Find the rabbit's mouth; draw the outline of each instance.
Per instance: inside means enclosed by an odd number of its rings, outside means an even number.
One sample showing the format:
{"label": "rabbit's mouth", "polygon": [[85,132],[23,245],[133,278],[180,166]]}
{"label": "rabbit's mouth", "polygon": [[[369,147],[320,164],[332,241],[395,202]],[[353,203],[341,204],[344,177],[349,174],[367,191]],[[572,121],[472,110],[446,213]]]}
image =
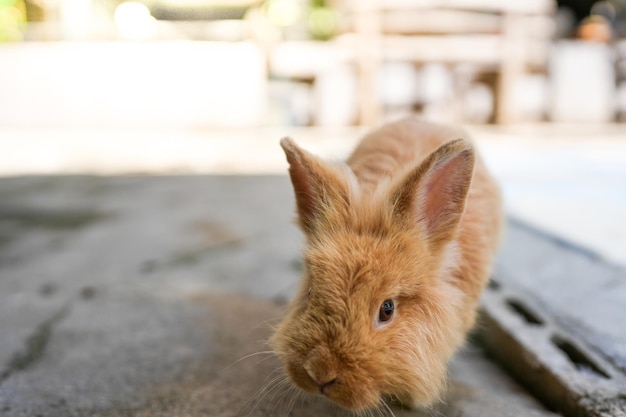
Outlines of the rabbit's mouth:
{"label": "rabbit's mouth", "polygon": [[327,388],[323,394],[328,398],[340,406],[357,412],[375,408],[379,406],[381,399],[380,394],[371,390],[364,389],[364,387],[343,385],[339,382]]}
{"label": "rabbit's mouth", "polygon": [[379,392],[364,381],[357,381],[354,376],[346,373],[340,374],[320,374],[311,369],[307,369],[307,363],[303,364],[301,362],[286,364],[286,369],[289,376],[294,385],[303,390],[311,394],[322,395],[338,405],[344,408],[355,411],[362,411],[380,406],[381,396]]}

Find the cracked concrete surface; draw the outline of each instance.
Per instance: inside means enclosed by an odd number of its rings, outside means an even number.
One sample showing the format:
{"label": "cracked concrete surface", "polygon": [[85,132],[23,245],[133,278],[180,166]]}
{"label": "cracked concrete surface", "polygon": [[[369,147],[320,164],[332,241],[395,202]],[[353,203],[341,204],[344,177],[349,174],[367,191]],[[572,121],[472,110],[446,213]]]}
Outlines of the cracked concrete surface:
{"label": "cracked concrete surface", "polygon": [[32,333],[25,341],[22,349],[14,352],[8,361],[4,369],[0,374],[0,384],[15,374],[23,371],[34,365],[43,355],[49,342],[54,326],[67,314],[68,310],[64,307],[51,317],[46,319],[45,321],[36,326]]}
{"label": "cracked concrete surface", "polygon": [[[272,325],[283,313],[285,301],[293,294],[300,272],[299,251],[302,238],[293,223],[293,197],[287,176],[68,177],[8,177],[0,180],[0,213],[13,213],[0,218],[3,241],[0,252],[0,413],[3,417],[142,416],[338,416],[346,414],[319,397],[297,397],[270,382],[278,376],[276,359],[268,355],[246,356],[263,350]],[[433,412],[448,416],[553,416],[488,359],[480,347],[471,344],[457,356],[450,367],[450,387],[444,402]],[[426,416],[434,411],[414,412],[391,406],[396,416]]]}

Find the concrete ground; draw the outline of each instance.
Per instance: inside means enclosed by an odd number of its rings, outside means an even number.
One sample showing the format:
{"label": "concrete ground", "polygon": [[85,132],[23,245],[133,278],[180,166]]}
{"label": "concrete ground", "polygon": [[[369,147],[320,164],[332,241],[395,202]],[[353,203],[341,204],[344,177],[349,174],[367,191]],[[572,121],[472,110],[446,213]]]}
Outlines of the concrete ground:
{"label": "concrete ground", "polygon": [[[56,176],[0,179],[2,247],[0,254],[0,415],[8,417],[129,416],[338,416],[346,414],[321,398],[300,397],[283,384],[276,360],[267,353],[265,342],[293,291],[300,274],[299,233],[291,223],[293,200],[287,176],[223,176],[127,177]],[[451,416],[546,416],[551,415],[487,358],[480,347],[470,345],[452,362],[450,392],[435,414]],[[392,406],[395,416],[432,415],[432,411],[412,412]]]}
{"label": "concrete ground", "polygon": [[[487,126],[469,127],[487,162],[502,184],[509,213],[569,240],[590,248],[612,262],[626,266],[626,191],[626,125],[555,125],[545,124],[511,127]],[[362,128],[302,128],[277,127],[249,130],[192,131],[188,130],[163,131],[136,130],[52,129],[0,128],[0,176],[40,173],[118,174],[122,173],[177,174],[201,173],[230,174],[286,173],[286,163],[277,143],[282,136],[291,136],[310,150],[330,158],[342,158],[347,155],[363,132]]]}
{"label": "concrete ground", "polygon": [[[258,132],[121,132],[9,130],[0,131],[0,166],[5,177],[0,180],[0,416],[337,416],[346,414],[322,399],[297,396],[279,384],[278,364],[269,354],[248,355],[268,350],[264,343],[295,287],[301,268],[298,254],[302,239],[292,222],[294,201],[276,139],[289,133],[314,152],[338,158],[348,153],[358,134],[354,129],[314,130],[265,129]],[[487,161],[502,182],[509,213],[592,248],[603,257],[624,263],[626,192],[626,142],[622,127],[607,127],[598,138],[592,130],[544,127],[542,131],[472,128]],[[571,336],[583,332],[600,361],[612,381],[623,381],[624,332],[617,317],[626,307],[626,281],[623,269],[607,266],[597,257],[513,222],[498,263],[498,284],[537,294],[526,307],[544,317],[559,317]],[[451,364],[449,392],[441,406],[427,412],[412,412],[392,406],[395,416],[424,415],[471,416],[537,416],[552,415],[487,357],[479,345],[470,344]],[[21,176],[26,173],[53,174],[83,173],[127,175],[108,177],[84,175]],[[563,354],[552,353],[561,369],[577,369]],[[518,316],[510,327],[522,328]],[[522,337],[533,333],[522,329]]]}

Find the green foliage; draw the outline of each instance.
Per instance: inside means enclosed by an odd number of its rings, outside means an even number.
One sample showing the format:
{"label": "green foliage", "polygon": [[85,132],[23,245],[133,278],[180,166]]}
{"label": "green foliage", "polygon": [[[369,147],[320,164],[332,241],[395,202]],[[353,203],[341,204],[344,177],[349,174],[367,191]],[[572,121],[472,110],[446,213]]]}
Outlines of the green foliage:
{"label": "green foliage", "polygon": [[15,41],[22,40],[23,37],[22,32],[23,26],[26,21],[26,8],[23,0],[0,0],[0,42]]}
{"label": "green foliage", "polygon": [[339,25],[339,15],[334,9],[327,7],[318,7],[311,10],[308,17],[308,28],[311,35],[314,39],[321,40],[330,40],[335,34]]}

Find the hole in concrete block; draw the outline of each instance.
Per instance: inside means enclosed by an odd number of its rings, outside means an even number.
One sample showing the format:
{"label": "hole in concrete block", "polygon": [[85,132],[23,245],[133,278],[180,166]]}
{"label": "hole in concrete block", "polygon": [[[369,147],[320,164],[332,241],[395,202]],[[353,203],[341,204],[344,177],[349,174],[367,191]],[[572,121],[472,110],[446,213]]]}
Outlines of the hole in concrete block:
{"label": "hole in concrete block", "polygon": [[610,376],[603,370],[581,350],[571,342],[559,336],[553,336],[551,340],[554,345],[565,354],[574,365],[578,371],[585,373],[592,373],[610,380]]}
{"label": "hole in concrete block", "polygon": [[492,290],[499,290],[501,286],[499,282],[492,278],[492,279],[489,280],[488,284],[488,288]]}
{"label": "hole in concrete block", "polygon": [[514,299],[507,299],[506,301],[511,310],[518,314],[520,316],[529,324],[539,326],[543,325],[544,321],[535,313],[531,309],[524,305],[521,301]]}

